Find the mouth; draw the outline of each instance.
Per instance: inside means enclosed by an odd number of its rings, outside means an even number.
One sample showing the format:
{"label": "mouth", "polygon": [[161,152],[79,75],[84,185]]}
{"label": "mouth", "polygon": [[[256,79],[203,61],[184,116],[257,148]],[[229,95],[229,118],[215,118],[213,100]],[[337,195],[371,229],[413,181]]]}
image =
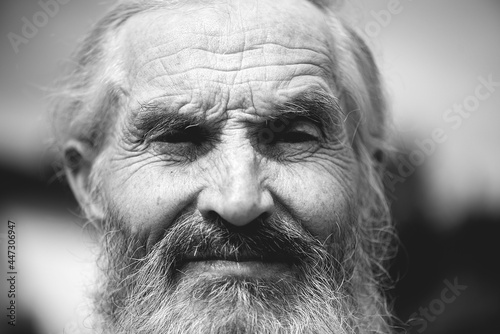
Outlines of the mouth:
{"label": "mouth", "polygon": [[230,254],[222,256],[209,255],[201,256],[185,256],[178,271],[184,275],[195,275],[199,277],[220,277],[229,276],[247,278],[264,278],[283,277],[283,275],[294,275],[295,269],[292,259],[281,256],[257,256],[249,254]]}
{"label": "mouth", "polygon": [[281,262],[245,261],[213,260],[199,260],[201,261],[186,262],[181,271],[182,274],[187,275],[191,275],[199,277],[222,277],[229,276],[247,278],[264,278],[281,277],[284,275],[289,275],[293,272],[293,268],[289,263]]}
{"label": "mouth", "polygon": [[244,262],[263,262],[267,263],[280,262],[292,262],[290,257],[280,256],[270,256],[266,255],[258,256],[252,254],[248,254],[240,253],[238,254],[234,253],[220,256],[216,255],[188,255],[183,258],[183,262],[193,262],[216,261]]}

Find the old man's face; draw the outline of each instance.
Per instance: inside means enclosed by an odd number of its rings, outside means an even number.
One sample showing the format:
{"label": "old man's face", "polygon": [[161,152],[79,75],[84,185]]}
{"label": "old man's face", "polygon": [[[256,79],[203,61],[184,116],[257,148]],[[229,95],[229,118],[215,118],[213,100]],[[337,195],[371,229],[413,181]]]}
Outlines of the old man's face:
{"label": "old man's face", "polygon": [[[103,163],[103,190],[109,197],[111,203],[134,232],[148,234],[149,244],[153,246],[179,215],[187,213],[203,218],[217,215],[234,228],[248,227],[257,219],[279,214],[289,216],[302,222],[304,228],[323,242],[347,228],[355,207],[357,170],[342,111],[336,102],[338,94],[333,82],[334,57],[329,42],[333,40],[319,10],[306,3],[299,2],[292,6],[269,2],[241,2],[230,5],[195,6],[191,9],[152,12],[136,16],[128,22],[119,35],[118,52],[123,59],[124,77],[129,93],[128,104],[122,110],[113,140],[106,152],[107,159]],[[260,265],[258,272],[253,270],[255,263],[240,263],[237,267],[232,263],[220,263],[217,270],[237,274],[244,269],[258,276],[273,274],[276,264]],[[204,266],[198,263],[192,267],[205,272]]]}
{"label": "old man's face", "polygon": [[311,3],[304,1],[255,1],[201,3],[148,10],[137,14],[127,20],[110,43],[107,61],[113,63],[107,69],[114,84],[119,86],[121,104],[113,116],[113,122],[101,152],[91,163],[88,178],[96,211],[102,212],[105,269],[98,306],[106,330],[127,333],[345,333],[359,330],[380,315],[366,313],[372,306],[363,278],[367,269],[360,248],[361,174],[353,143],[356,125],[349,117],[336,80],[337,72],[336,39],[324,13]]}

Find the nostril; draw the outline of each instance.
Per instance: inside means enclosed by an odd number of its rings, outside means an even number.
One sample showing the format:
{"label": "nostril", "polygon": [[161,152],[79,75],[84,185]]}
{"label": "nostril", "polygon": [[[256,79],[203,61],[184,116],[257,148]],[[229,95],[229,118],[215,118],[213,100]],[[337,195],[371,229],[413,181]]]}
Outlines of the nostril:
{"label": "nostril", "polygon": [[209,211],[201,212],[202,217],[206,220],[209,221],[214,221],[219,220],[222,218],[213,210],[207,210]]}
{"label": "nostril", "polygon": [[243,226],[249,224],[258,219],[267,219],[273,212],[274,203],[269,195],[268,199],[261,198],[257,199],[249,199],[245,201],[232,199],[222,196],[218,197],[205,197],[205,200],[199,202],[198,208],[201,214],[205,219],[212,220],[217,218],[223,221],[226,225]]}
{"label": "nostril", "polygon": [[267,213],[264,213],[259,216],[251,221],[245,224],[241,225],[237,225],[225,219],[218,214],[214,211],[209,211],[204,217],[207,223],[215,225],[226,230],[230,232],[242,234],[251,234],[255,232],[261,225],[265,224],[265,222],[271,215]]}

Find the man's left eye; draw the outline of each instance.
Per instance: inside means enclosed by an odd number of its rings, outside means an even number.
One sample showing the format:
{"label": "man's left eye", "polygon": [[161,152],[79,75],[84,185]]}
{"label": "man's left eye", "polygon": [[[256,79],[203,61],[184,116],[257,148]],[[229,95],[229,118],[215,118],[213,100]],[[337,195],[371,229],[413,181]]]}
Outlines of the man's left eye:
{"label": "man's left eye", "polygon": [[321,135],[320,131],[316,125],[304,122],[297,122],[299,123],[292,124],[287,128],[282,131],[276,131],[274,135],[274,143],[282,143],[297,144],[311,142],[316,142],[320,140]]}
{"label": "man's left eye", "polygon": [[323,133],[319,126],[314,121],[292,120],[287,123],[274,123],[263,129],[259,134],[259,146],[263,153],[268,156],[280,160],[285,161],[288,159],[295,159],[302,154],[310,154],[320,147],[324,138]]}
{"label": "man's left eye", "polygon": [[312,141],[317,141],[318,139],[317,137],[311,134],[306,132],[296,131],[289,131],[278,135],[276,141],[280,142],[293,143],[300,143]]}

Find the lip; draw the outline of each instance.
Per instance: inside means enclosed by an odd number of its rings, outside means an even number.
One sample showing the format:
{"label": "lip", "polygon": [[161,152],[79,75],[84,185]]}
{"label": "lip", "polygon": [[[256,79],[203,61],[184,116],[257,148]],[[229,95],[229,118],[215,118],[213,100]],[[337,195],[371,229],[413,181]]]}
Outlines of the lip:
{"label": "lip", "polygon": [[186,261],[180,272],[185,275],[192,275],[208,277],[218,277],[228,276],[254,278],[275,278],[292,275],[294,271],[293,266],[287,262],[265,261],[251,259],[236,261],[224,259],[196,259],[198,260]]}
{"label": "lip", "polygon": [[223,256],[211,255],[213,254],[208,255],[198,256],[190,255],[186,255],[183,259],[184,262],[223,261],[242,262],[263,262],[267,263],[278,262],[290,262],[290,259],[280,256],[275,255],[271,256],[256,256],[251,254],[247,254],[242,252],[238,254],[228,254]]}
{"label": "lip", "polygon": [[182,260],[187,262],[202,261],[215,261],[220,260],[240,262],[254,261],[269,262],[290,262],[293,260],[291,254],[287,254],[282,251],[253,251],[242,247],[235,250],[227,250],[223,249],[217,250],[206,250],[186,252],[182,256]]}

